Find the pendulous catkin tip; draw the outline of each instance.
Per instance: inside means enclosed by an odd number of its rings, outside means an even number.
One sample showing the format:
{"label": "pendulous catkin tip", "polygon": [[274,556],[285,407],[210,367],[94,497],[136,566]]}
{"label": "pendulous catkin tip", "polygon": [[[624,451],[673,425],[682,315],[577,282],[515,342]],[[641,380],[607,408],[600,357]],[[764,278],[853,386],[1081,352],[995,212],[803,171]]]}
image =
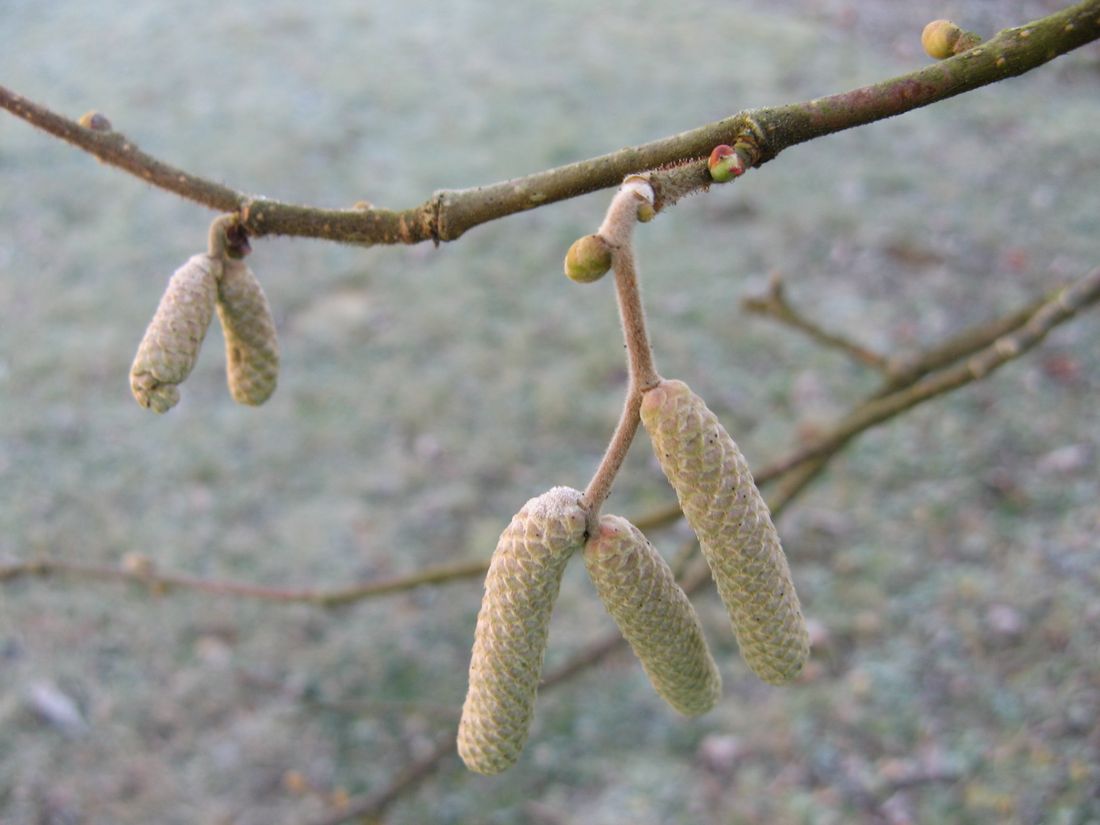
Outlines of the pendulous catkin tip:
{"label": "pendulous catkin tip", "polygon": [[550,617],[565,567],[572,554],[584,546],[587,514],[580,504],[581,492],[558,486],[526,503],[501,535],[486,578],[484,596],[478,617],[469,671],[469,684],[458,731],[458,752],[469,770],[488,775],[498,774],[516,763],[527,739],[548,638]]}
{"label": "pendulous catkin tip", "polygon": [[691,717],[713,709],[721,694],[721,678],[707,646],[696,612],[667,564],[638,528],[622,517],[604,514],[600,520],[598,530],[585,546],[586,567],[601,600],[637,656],[657,693],[677,711]]}
{"label": "pendulous catkin tip", "polygon": [[130,371],[131,390],[138,404],[163,414],[179,401],[179,386],[192,371],[213,313],[222,266],[220,261],[203,254],[193,256],[173,274],[139,346]]}
{"label": "pendulous catkin tip", "polygon": [[779,685],[796,677],[809,656],[809,636],[787,562],[769,512],[740,450],[704,401],[679,380],[663,380],[643,396],[640,414],[664,473],[675,490],[685,516],[696,535],[731,620],[744,660],[762,680]]}
{"label": "pendulous catkin tip", "polygon": [[279,353],[275,323],[266,297],[255,275],[242,260],[226,257],[222,273],[217,285],[217,310],[225,338],[227,366],[227,382],[232,398],[240,404],[257,405],[264,403],[274,392],[277,384],[279,361]]}

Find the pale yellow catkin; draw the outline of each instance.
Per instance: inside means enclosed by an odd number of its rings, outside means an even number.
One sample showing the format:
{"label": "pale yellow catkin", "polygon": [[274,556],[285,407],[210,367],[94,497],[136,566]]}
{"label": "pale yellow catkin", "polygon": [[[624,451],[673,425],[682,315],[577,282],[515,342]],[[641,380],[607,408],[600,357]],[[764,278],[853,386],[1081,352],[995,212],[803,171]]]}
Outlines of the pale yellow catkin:
{"label": "pale yellow catkin", "polygon": [[721,694],[721,678],[707,645],[696,612],[665,561],[638,528],[624,518],[605,514],[600,520],[599,529],[584,546],[586,567],[601,600],[637,656],[657,693],[677,711],[691,717],[713,709]]}
{"label": "pale yellow catkin", "polygon": [[558,486],[525,504],[501,535],[486,578],[484,595],[478,618],[469,672],[469,685],[458,730],[458,752],[469,769],[487,775],[498,774],[516,763],[527,739],[548,636],[551,612],[568,559],[585,544],[586,512],[580,505],[581,492]]}
{"label": "pale yellow catkin", "polygon": [[173,274],[139,346],[130,371],[131,390],[138,404],[163,414],[179,401],[179,386],[192,371],[214,311],[222,262],[205,254],[199,254],[192,257]]}
{"label": "pale yellow catkin", "polygon": [[227,382],[232,398],[240,404],[257,405],[264,403],[275,390],[278,376],[279,352],[275,325],[268,301],[255,275],[243,261],[226,257],[217,290],[217,310],[225,338],[227,366]]}
{"label": "pale yellow catkin", "polygon": [[809,656],[809,636],[787,562],[769,512],[740,450],[705,403],[680,380],[665,380],[644,394],[640,417],[651,438],[660,465],[677,494],[683,512],[700,541],[701,548],[730,617],[744,660],[763,681],[779,685],[797,676]]}

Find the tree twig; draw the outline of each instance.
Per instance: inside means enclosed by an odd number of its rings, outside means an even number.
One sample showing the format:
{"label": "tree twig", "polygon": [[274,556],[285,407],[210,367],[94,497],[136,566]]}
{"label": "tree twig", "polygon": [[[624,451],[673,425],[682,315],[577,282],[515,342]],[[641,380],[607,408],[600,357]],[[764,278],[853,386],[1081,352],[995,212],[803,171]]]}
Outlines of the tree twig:
{"label": "tree twig", "polygon": [[284,603],[305,603],[331,608],[373,597],[405,591],[421,586],[446,583],[484,575],[488,568],[488,561],[472,561],[426,568],[410,575],[367,582],[340,589],[272,588],[246,583],[206,579],[177,574],[158,572],[150,560],[143,557],[142,563],[119,566],[98,565],[44,558],[0,565],[0,583],[27,577],[69,576],[85,579],[131,582],[142,585],[157,593],[180,589]]}
{"label": "tree twig", "polygon": [[801,331],[820,344],[843,352],[855,361],[884,373],[888,371],[888,359],[838,333],[830,332],[811,319],[802,314],[792,306],[787,297],[784,283],[778,273],[773,273],[769,279],[768,290],[763,296],[752,296],[742,299],[742,307],[745,311],[771,317]]}
{"label": "tree twig", "polygon": [[[468,189],[439,191],[421,205],[400,211],[381,209],[321,209],[251,196],[178,169],[147,154],[121,133],[87,128],[1,86],[0,107],[59,138],[154,185],[223,212],[240,211],[246,231],[253,236],[276,234],[321,238],[340,242],[389,244],[455,240],[478,224],[618,184],[626,175],[673,164],[686,164],[680,174],[696,180],[700,189],[708,185],[705,159],[715,145],[740,143],[751,148],[753,165],[761,165],[791,146],[916,109],[1024,73],[1100,37],[1100,0],[1085,0],[1032,23],[1005,30],[980,46],[919,70],[878,83],[810,101],[744,111],[713,123],[662,139],[523,177]],[[658,184],[657,207],[663,205]]]}
{"label": "tree twig", "polygon": [[858,408],[826,435],[762,469],[761,476],[778,475],[806,462],[836,451],[856,435],[906,410],[984,377],[1034,347],[1054,328],[1100,299],[1100,268],[1096,268],[1045,302],[1013,333],[999,337],[992,343],[971,356],[966,362],[922,378],[912,385],[872,400]]}
{"label": "tree twig", "polygon": [[944,367],[985,347],[998,338],[1015,330],[1027,322],[1049,298],[1048,296],[1033,301],[1027,305],[996,319],[970,327],[940,343],[921,351],[910,357],[893,357],[888,359],[887,382],[875,397],[880,397],[913,383],[922,377]]}

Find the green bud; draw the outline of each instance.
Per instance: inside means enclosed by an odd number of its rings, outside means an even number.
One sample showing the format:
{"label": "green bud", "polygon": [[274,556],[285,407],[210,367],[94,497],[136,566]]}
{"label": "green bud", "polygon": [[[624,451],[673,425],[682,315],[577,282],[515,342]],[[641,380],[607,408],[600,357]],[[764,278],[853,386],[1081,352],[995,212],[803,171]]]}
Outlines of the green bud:
{"label": "green bud", "polygon": [[564,272],[571,280],[581,283],[590,283],[599,279],[610,270],[612,263],[612,251],[604,238],[597,234],[591,234],[578,239],[570,247],[564,260]]}

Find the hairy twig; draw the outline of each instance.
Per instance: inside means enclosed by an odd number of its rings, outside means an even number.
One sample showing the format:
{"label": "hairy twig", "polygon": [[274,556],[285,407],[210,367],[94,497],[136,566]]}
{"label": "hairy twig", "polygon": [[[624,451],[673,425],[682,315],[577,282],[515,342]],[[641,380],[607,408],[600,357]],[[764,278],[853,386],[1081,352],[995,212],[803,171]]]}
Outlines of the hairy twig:
{"label": "hairy twig", "polygon": [[628,452],[640,422],[639,413],[643,392],[656,384],[660,379],[655,367],[645,323],[645,314],[641,300],[631,240],[640,205],[652,206],[654,194],[650,184],[636,179],[628,179],[613,199],[598,233],[611,247],[618,306],[627,353],[629,380],[627,392],[620,418],[604,456],[584,492],[583,504],[588,513],[589,533],[598,525],[600,507],[609,494],[614,480]]}
{"label": "hairy twig", "polygon": [[[618,184],[627,174],[683,163],[678,173],[704,189],[708,184],[705,159],[715,145],[737,143],[750,148],[752,165],[761,165],[791,146],[916,109],[1028,71],[1100,37],[1100,0],[1085,0],[1034,22],[1006,30],[977,47],[908,74],[846,92],[799,103],[744,111],[719,121],[666,138],[520,178],[468,189],[439,191],[423,204],[400,211],[374,208],[322,209],[253,197],[173,167],[139,150],[135,143],[118,132],[89,129],[1,86],[0,106],[28,122],[152,184],[220,211],[239,211],[249,235],[281,234],[320,238],[341,242],[390,244],[453,240],[479,224]],[[660,183],[655,183],[658,210],[663,204]],[[677,184],[676,198],[685,193]]]}
{"label": "hairy twig", "polygon": [[930,375],[909,386],[872,400],[858,408],[826,435],[763,468],[760,476],[778,475],[807,462],[836,451],[856,435],[906,410],[984,377],[1034,347],[1054,328],[1100,299],[1100,268],[1097,268],[1044,302],[1016,332],[1001,336],[969,358],[966,362]]}
{"label": "hairy twig", "polygon": [[792,306],[787,298],[784,284],[779,273],[773,273],[769,279],[768,290],[763,296],[747,297],[742,300],[742,308],[748,312],[769,316],[803,332],[815,341],[825,346],[842,351],[858,363],[871,367],[881,372],[888,372],[888,359],[840,334],[828,331],[811,319],[802,314]]}

